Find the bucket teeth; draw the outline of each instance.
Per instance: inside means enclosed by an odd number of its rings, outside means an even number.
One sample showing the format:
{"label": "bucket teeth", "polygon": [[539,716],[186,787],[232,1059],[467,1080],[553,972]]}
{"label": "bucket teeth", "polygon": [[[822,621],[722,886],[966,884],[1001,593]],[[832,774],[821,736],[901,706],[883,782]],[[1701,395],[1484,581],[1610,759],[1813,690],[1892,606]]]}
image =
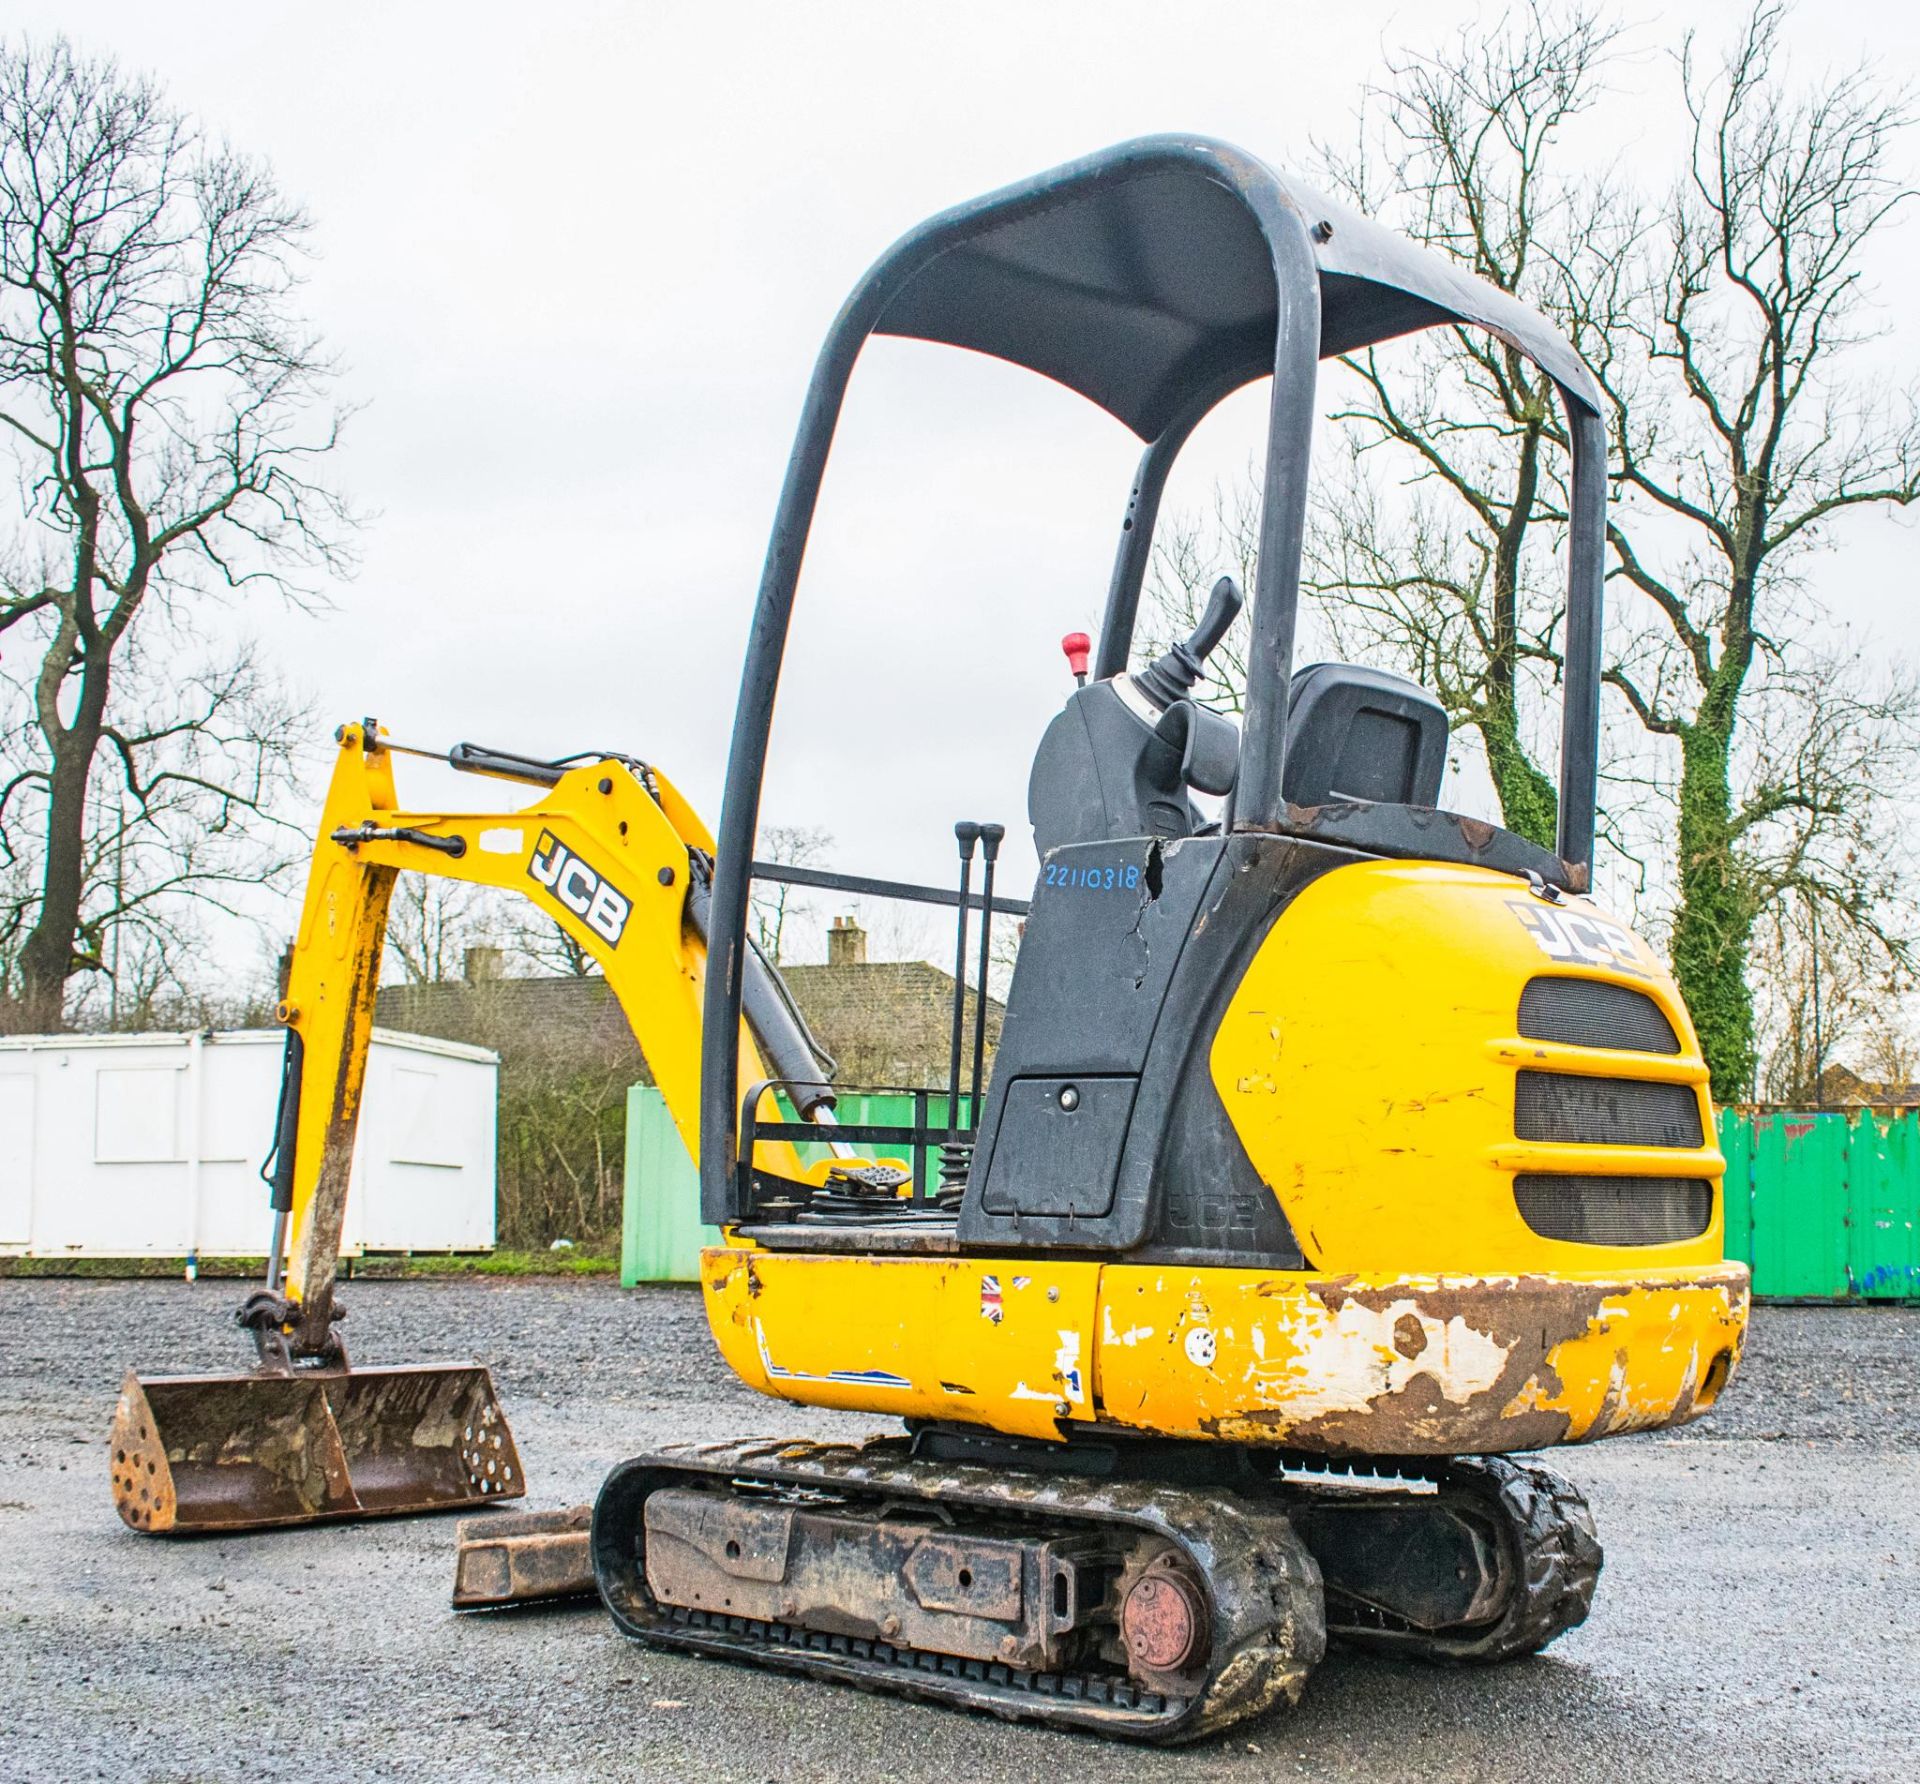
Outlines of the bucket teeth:
{"label": "bucket teeth", "polygon": [[474,1365],[433,1365],[235,1376],[125,1377],[111,1436],[110,1459],[115,1505],[127,1526],[146,1535],[271,1527],[335,1519],[469,1508],[523,1495],[525,1488],[518,1455],[487,1370]]}

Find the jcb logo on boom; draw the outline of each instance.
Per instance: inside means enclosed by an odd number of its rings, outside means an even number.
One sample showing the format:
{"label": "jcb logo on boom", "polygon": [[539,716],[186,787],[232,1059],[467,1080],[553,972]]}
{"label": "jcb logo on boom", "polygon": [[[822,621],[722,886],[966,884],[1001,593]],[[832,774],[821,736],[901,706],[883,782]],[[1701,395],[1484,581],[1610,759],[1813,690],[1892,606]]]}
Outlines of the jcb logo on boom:
{"label": "jcb logo on boom", "polygon": [[542,830],[528,865],[528,874],[611,945],[618,945],[631,911],[631,901],[612,887],[607,879],[561,843],[551,832]]}

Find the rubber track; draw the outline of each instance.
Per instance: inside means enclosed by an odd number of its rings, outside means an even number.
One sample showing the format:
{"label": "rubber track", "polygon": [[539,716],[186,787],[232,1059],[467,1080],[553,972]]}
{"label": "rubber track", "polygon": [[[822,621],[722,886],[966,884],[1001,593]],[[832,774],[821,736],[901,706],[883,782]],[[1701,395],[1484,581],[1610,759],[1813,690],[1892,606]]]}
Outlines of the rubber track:
{"label": "rubber track", "polygon": [[1499,1524],[1518,1590],[1497,1622],[1455,1635],[1406,1629],[1330,1627],[1330,1637],[1342,1645],[1415,1658],[1467,1664],[1494,1664],[1537,1652],[1587,1618],[1604,1559],[1588,1502],[1578,1488],[1551,1469],[1530,1460],[1498,1456],[1456,1459],[1434,1476],[1443,1489],[1466,1490]]}
{"label": "rubber track", "polygon": [[[595,1506],[593,1552],[601,1592],[621,1631],[651,1645],[684,1649],[986,1711],[997,1716],[1157,1743],[1188,1741],[1283,1702],[1296,1702],[1326,1643],[1320,1571],[1277,1505],[1151,1483],[1011,1473],[964,1464],[912,1460],[903,1439],[879,1439],[860,1446],[758,1442],[677,1448],[624,1462],[610,1474]],[[1099,1526],[1163,1537],[1183,1551],[1207,1580],[1215,1643],[1213,1670],[1199,1696],[1185,1699],[1146,1692],[1122,1674],[1040,1674],[744,1619],[688,1614],[657,1605],[645,1589],[639,1530],[645,1497],[669,1482],[721,1485],[734,1480],[787,1488],[822,1488],[855,1497],[929,1503],[1028,1522],[1047,1530]]]}

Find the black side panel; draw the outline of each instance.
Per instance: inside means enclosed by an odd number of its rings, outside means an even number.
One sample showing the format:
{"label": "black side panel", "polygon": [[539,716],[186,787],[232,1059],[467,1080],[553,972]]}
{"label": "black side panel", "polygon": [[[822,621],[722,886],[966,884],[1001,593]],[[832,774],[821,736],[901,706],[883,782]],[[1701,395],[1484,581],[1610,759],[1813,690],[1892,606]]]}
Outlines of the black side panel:
{"label": "black side panel", "polygon": [[1135,1261],[1207,1262],[1223,1266],[1303,1269],[1308,1263],[1271,1187],[1260,1178],[1232,1126],[1212,1079],[1210,1057],[1221,1019],[1260,946],[1292,900],[1322,874],[1357,859],[1348,852],[1263,836],[1238,835],[1230,841],[1200,929],[1188,946],[1139,1095],[1115,1198],[1139,1205],[1145,1214]]}
{"label": "black side panel", "polygon": [[[1044,860],[1009,996],[960,1229],[960,1241],[994,1239],[973,1230],[983,1219],[994,1232],[1025,1232],[1027,1215],[1091,1242],[1111,1203],[1111,1184],[1126,1117],[1109,1135],[1115,1152],[1099,1175],[1105,1186],[1097,1212],[1089,1206],[1084,1122],[1074,1119],[1036,1126],[1008,1106],[1014,1087],[1045,1080],[1136,1079],[1142,1069],[1170,982],[1225,846],[1219,838],[1186,840],[1171,844],[1139,838],[1056,849]],[[994,1212],[990,1219],[981,1192],[991,1184]]]}
{"label": "black side panel", "polygon": [[1127,1261],[1205,1262],[1217,1266],[1299,1269],[1306,1263],[1274,1192],[1260,1178],[1232,1126],[1207,1067],[1213,1032],[1211,1028],[1192,1052],[1173,1105],[1151,1188],[1152,1214],[1147,1246]]}
{"label": "black side panel", "polygon": [[[1358,858],[1350,853],[1270,835],[1189,839],[1159,847],[1143,841],[1056,851],[1045,866],[1009,1000],[1002,1043],[957,1237],[964,1248],[1068,1249],[1274,1268],[1300,1267],[1303,1261],[1274,1196],[1247,1160],[1209,1078],[1208,1057],[1221,1016],[1255,952],[1284,905],[1319,874]],[[1077,1081],[1094,1076],[1139,1077],[1108,1204],[1097,1212],[1082,1188],[1092,1177],[1077,1147],[1031,1145],[1026,1121],[1008,1118],[1009,1090],[1027,1080]],[[1086,886],[1087,869],[1118,857],[1141,868],[1138,903],[1103,908]],[[1158,897],[1148,885],[1149,869],[1158,869]]]}
{"label": "black side panel", "polygon": [[[1080,1218],[1105,1216],[1111,1209],[1116,1173],[1138,1081],[1132,1078],[1021,1078],[1008,1084],[1000,1112],[999,1139],[984,1187],[985,1207],[998,1214],[1025,1213]],[[1034,1160],[1045,1160],[1044,1172],[1031,1168]]]}
{"label": "black side panel", "polygon": [[1055,849],[1043,862],[1008,999],[986,1119],[994,1122],[1003,1081],[1035,1076],[1126,1075],[1139,1073],[1169,984],[1225,845],[1219,838],[1190,839],[1171,844],[1138,838]]}

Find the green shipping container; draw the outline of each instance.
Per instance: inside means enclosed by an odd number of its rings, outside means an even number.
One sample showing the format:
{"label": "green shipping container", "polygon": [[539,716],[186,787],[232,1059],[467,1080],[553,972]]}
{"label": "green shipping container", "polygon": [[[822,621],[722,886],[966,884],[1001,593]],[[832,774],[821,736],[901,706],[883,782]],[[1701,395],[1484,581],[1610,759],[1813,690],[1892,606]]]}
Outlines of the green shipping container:
{"label": "green shipping container", "polygon": [[1799,1112],[1726,1109],[1719,1116],[1720,1143],[1728,1161],[1725,1189],[1727,1253],[1752,1265],[1755,1295],[1788,1299],[1920,1300],[1920,1111],[1886,1118],[1870,1112]]}
{"label": "green shipping container", "polygon": [[697,1281],[701,1246],[719,1242],[718,1229],[700,1223],[698,1173],[657,1087],[635,1085],[628,1092],[624,1162],[621,1283],[628,1288],[642,1282]]}

